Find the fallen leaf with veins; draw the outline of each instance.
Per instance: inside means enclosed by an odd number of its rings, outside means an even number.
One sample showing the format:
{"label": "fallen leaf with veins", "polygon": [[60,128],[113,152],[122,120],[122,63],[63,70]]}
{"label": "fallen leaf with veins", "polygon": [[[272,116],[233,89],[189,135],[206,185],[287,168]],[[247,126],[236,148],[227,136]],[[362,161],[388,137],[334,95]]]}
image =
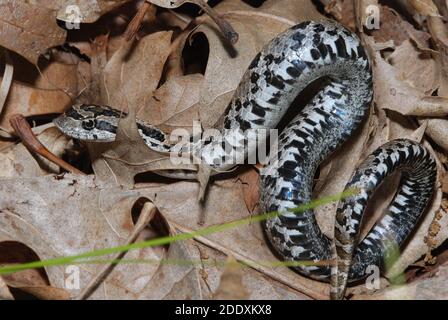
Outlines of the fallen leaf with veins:
{"label": "fallen leaf with veins", "polygon": [[22,114],[26,116],[32,116],[45,115],[51,113],[61,113],[72,104],[72,98],[65,92],[59,89],[54,89],[48,90],[35,88],[28,85],[16,82],[13,82],[9,92],[8,98],[0,119],[0,129],[7,132],[12,133],[13,131],[9,123],[9,117],[14,114]]}
{"label": "fallen leaf with veins", "polygon": [[[446,116],[448,113],[448,98],[436,96],[431,96],[419,91],[409,83],[403,81],[399,79],[400,72],[393,66],[384,61],[378,53],[375,57],[377,65],[376,71],[377,73],[376,77],[382,81],[374,81],[375,91],[379,93],[377,101],[383,108],[395,111],[405,115],[422,116]],[[401,102],[397,105],[397,101]]]}
{"label": "fallen leaf with veins", "polygon": [[247,210],[251,213],[255,211],[256,207],[258,206],[259,196],[260,191],[259,174],[257,170],[252,167],[245,170],[240,174],[238,176],[238,180],[241,181],[243,188],[243,195]]}
{"label": "fallen leaf with veins", "polygon": [[[133,226],[131,211],[136,201],[142,197],[141,192],[116,189],[102,190],[95,185],[93,177],[67,176],[58,180],[51,176],[41,178],[1,180],[0,193],[7,195],[0,199],[0,241],[18,241],[31,248],[42,260],[62,256],[68,256],[91,251],[97,249],[114,247],[123,243]],[[117,265],[91,297],[97,299],[113,298],[130,299],[140,298],[153,299],[166,297],[177,298],[201,298],[195,267],[160,264],[161,257],[154,250],[147,248],[128,252],[123,259],[147,259],[149,263],[125,263]],[[189,260],[188,243],[172,243],[163,258],[169,260],[177,259]],[[65,277],[65,266],[45,267],[51,286],[64,289]],[[98,270],[97,265],[81,264],[80,269],[80,290],[84,287]],[[170,289],[182,282],[193,291],[187,293],[180,290],[169,291]],[[70,290],[71,297],[75,297],[79,290]],[[48,194],[48,188],[59,190]]]}
{"label": "fallen leaf with veins", "polygon": [[200,74],[190,74],[192,75],[177,76],[170,79],[154,92],[145,108],[141,108],[138,113],[138,117],[146,120],[150,123],[156,126],[165,132],[170,132],[175,129],[180,128],[184,128],[191,129],[195,120],[199,120],[198,103],[201,93],[200,89],[205,78]]}
{"label": "fallen leaf with veins", "polygon": [[[34,177],[48,174],[48,172],[55,173],[59,173],[59,167],[38,155],[34,157],[30,154],[28,150],[22,143],[12,145],[8,148],[3,150],[0,154],[0,178],[25,177]],[[72,146],[68,138],[64,136],[61,132],[54,127],[46,129],[38,135],[39,141],[48,149],[57,156],[62,157],[66,149],[72,147]]]}
{"label": "fallen leaf with veins", "polygon": [[363,295],[355,296],[354,299],[361,300],[446,300],[448,296],[445,285],[448,277],[448,266],[445,264],[440,267],[433,277],[415,281],[412,283],[400,286],[393,286],[393,287],[384,289],[372,295]]}
{"label": "fallen leaf with veins", "polygon": [[56,22],[56,12],[36,4],[32,4],[20,1],[5,0],[0,5],[0,32],[2,36],[0,40],[0,45],[19,53],[31,62],[37,64],[38,58],[47,51],[48,48],[61,44],[65,41],[66,33],[63,29],[59,28]]}
{"label": "fallen leaf with veins", "polygon": [[172,32],[158,32],[147,36],[136,42],[129,42],[123,41],[122,46],[118,49],[107,63],[103,71],[103,78],[101,94],[102,103],[113,106],[117,109],[124,109],[127,105],[134,106],[140,106],[144,105],[149,95],[156,89],[163,70],[163,66],[168,56],[169,52]]}

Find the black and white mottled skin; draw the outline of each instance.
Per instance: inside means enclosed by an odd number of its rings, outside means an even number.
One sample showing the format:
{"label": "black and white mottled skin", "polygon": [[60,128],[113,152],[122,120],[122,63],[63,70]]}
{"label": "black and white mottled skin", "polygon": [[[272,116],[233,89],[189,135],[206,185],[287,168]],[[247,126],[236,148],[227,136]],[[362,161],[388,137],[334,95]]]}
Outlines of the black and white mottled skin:
{"label": "black and white mottled skin", "polygon": [[[335,225],[335,241],[338,260],[338,267],[332,270],[332,295],[336,298],[342,298],[344,293],[347,281],[359,279],[365,276],[366,268],[370,266],[377,266],[384,270],[386,262],[394,259],[395,254],[411,233],[432,196],[437,174],[436,163],[429,151],[417,142],[405,139],[397,139],[384,144],[367,157],[357,169],[347,184],[345,189],[356,188],[361,192],[340,202],[337,209]],[[358,237],[363,214],[369,198],[385,178],[396,171],[401,172],[400,187],[382,219],[376,223],[370,232],[356,248]]]}
{"label": "black and white mottled skin", "polygon": [[[428,151],[418,143],[407,140],[391,141],[378,149],[364,161],[354,174],[346,189],[356,187],[360,193],[340,202],[337,211],[335,230],[336,257],[329,238],[320,231],[312,209],[296,215],[289,210],[312,200],[313,176],[320,163],[353,134],[368,112],[372,97],[372,74],[369,59],[357,36],[336,22],[303,22],[280,34],[267,44],[254,59],[245,73],[228,107],[221,128],[222,136],[206,143],[192,141],[187,149],[217,171],[229,169],[256,150],[242,147],[248,142],[248,129],[268,129],[276,127],[296,97],[315,80],[325,78],[326,85],[279,135],[278,154],[273,155],[269,165],[262,169],[260,205],[263,211],[280,211],[279,216],[265,222],[266,233],[273,247],[285,260],[313,262],[295,267],[299,272],[315,279],[331,282],[331,297],[343,298],[347,282],[366,277],[366,268],[371,265],[383,267],[392,246],[400,246],[410,234],[431,197],[436,175],[435,162]],[[77,139],[112,141],[115,137],[120,112],[108,107],[84,105],[73,107],[54,122],[66,134]],[[387,213],[358,245],[358,235],[363,213],[369,197],[386,176],[398,170],[402,172],[402,184]],[[164,133],[146,123],[138,121],[139,132],[149,147],[160,152],[169,152],[173,150]],[[317,263],[337,259],[337,267]],[[225,141],[232,141],[229,148]]]}

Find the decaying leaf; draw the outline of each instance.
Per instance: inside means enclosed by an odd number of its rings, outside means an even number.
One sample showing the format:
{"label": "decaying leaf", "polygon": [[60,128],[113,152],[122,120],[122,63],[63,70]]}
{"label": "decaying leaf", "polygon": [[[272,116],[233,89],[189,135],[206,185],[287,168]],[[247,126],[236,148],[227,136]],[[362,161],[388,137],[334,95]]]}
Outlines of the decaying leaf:
{"label": "decaying leaf", "polygon": [[22,55],[32,63],[37,64],[39,56],[45,53],[48,48],[58,45],[63,43],[66,35],[64,30],[58,27],[56,20],[56,13],[52,10],[46,8],[39,5],[21,1],[5,0],[0,5],[0,32],[2,36],[0,40],[0,45],[5,47]]}
{"label": "decaying leaf", "polygon": [[[1,214],[0,241],[18,241],[33,249],[42,260],[63,255],[72,255],[96,249],[120,245],[133,227],[131,210],[135,202],[143,195],[138,191],[131,192],[115,190],[102,190],[95,186],[93,179],[79,176],[67,176],[58,180],[50,176],[32,181],[25,179],[18,185],[15,180],[3,180],[0,186],[2,195],[9,189],[9,195],[0,199]],[[169,289],[180,281],[191,281],[190,289],[194,289],[197,284],[194,268],[165,264],[160,265],[160,257],[155,250],[143,249],[128,252],[123,259],[140,259],[149,261],[138,264],[121,264],[115,267],[113,271],[91,296],[93,298],[161,298],[165,295],[181,298],[181,292],[174,290],[171,294]],[[65,267],[56,266],[45,268],[51,285],[60,288],[64,288]],[[168,260],[190,260],[184,243],[173,243],[164,257]],[[94,265],[84,264],[80,266],[80,289],[85,286],[99,269]],[[199,298],[201,292],[193,291],[189,293],[191,298]],[[58,192],[47,193],[48,188],[57,188]],[[69,293],[74,297],[79,290],[74,290]]]}
{"label": "decaying leaf", "polygon": [[[34,177],[48,174],[48,172],[59,173],[59,168],[47,160],[37,155],[34,158],[23,144],[17,144],[4,149],[2,153],[0,153],[0,168],[1,178],[22,177]],[[71,144],[68,138],[63,135],[55,128],[51,127],[38,134],[38,137],[44,146],[57,156],[62,157],[66,148],[70,148]]]}
{"label": "decaying leaf", "polygon": [[247,299],[248,295],[247,290],[244,286],[242,281],[243,279],[243,273],[241,269],[242,268],[232,256],[227,259],[227,264],[225,269],[221,276],[221,282],[214,295],[213,298],[219,300],[243,300]]}
{"label": "decaying leaf", "polygon": [[199,121],[198,103],[201,93],[200,89],[203,85],[204,77],[200,74],[190,74],[192,75],[177,76],[170,79],[159,88],[155,90],[146,107],[139,110],[138,117],[146,120],[150,123],[155,125],[165,132],[170,132],[174,129],[181,128],[186,128],[190,129],[193,125],[193,121]]}
{"label": "decaying leaf", "polygon": [[446,300],[448,296],[445,284],[448,274],[447,265],[442,265],[433,277],[417,281],[413,283],[396,287],[387,288],[373,295],[369,295],[355,296],[354,299],[365,300]]}
{"label": "decaying leaf", "polygon": [[[68,256],[162,236],[172,236],[235,222],[259,214],[259,174],[255,168],[246,166],[216,177],[208,166],[175,165],[168,154],[154,152],[147,147],[137,130],[135,118],[140,118],[167,132],[180,128],[192,131],[194,126],[210,129],[219,121],[251,59],[274,36],[298,22],[324,18],[315,5],[320,1],[268,0],[255,8],[252,1],[230,0],[213,1],[211,9],[205,0],[151,0],[151,17],[144,10],[132,24],[133,40],[126,37],[128,25],[142,1],[115,0],[69,1],[4,1],[0,6],[0,45],[9,50],[6,59],[1,59],[0,130],[0,264],[30,261],[7,255],[21,246],[35,253],[31,260]],[[440,261],[426,275],[398,289],[382,278],[379,292],[366,291],[364,284],[351,286],[347,292],[353,299],[440,298],[446,297],[445,274],[446,265],[436,249],[448,239],[448,217],[446,213],[447,181],[448,90],[447,82],[448,32],[444,21],[448,9],[442,1],[418,0],[393,5],[375,0],[321,0],[325,12],[353,30],[357,30],[373,60],[375,96],[369,117],[349,140],[320,166],[314,190],[314,197],[328,196],[342,191],[358,164],[377,147],[393,139],[407,138],[423,143],[437,160],[438,178],[433,198],[415,231],[400,252],[400,257],[385,276],[389,279],[405,271],[409,276],[410,266],[427,270],[426,263]],[[162,247],[143,248],[119,254],[98,257],[73,266],[80,269],[80,289],[68,290],[65,286],[67,266],[48,266],[41,270],[27,270],[0,277],[0,299],[12,299],[16,290],[45,299],[328,299],[329,285],[306,278],[285,267],[274,266],[280,261],[272,252],[259,221],[205,235],[197,234],[190,240],[174,242]],[[50,124],[51,119],[74,103],[105,104],[129,113],[120,120],[116,140],[108,143],[80,142],[66,138]],[[17,112],[32,119],[33,131],[41,142],[56,155],[78,166],[87,176],[61,174],[60,168],[36,155],[12,138],[9,117]],[[361,232],[362,238],[383,214],[394,195],[400,175],[393,175],[376,192],[368,206]],[[317,221],[325,234],[332,238],[337,202],[316,208]],[[198,181],[177,181],[156,175],[162,169],[194,170]],[[380,30],[370,29],[365,24],[374,7],[380,10]],[[145,203],[158,208],[150,220],[143,220]],[[182,3],[198,4],[198,13],[191,13]],[[51,48],[50,60],[38,60]],[[239,42],[232,42],[232,32],[238,35]],[[12,52],[27,58],[31,64]],[[116,265],[108,259],[119,259]]]}
{"label": "decaying leaf", "polygon": [[22,114],[26,116],[35,116],[53,113],[61,113],[72,104],[72,98],[65,92],[59,89],[42,89],[34,88],[28,85],[17,82],[14,82],[10,89],[7,101],[0,119],[0,126],[1,130],[12,133],[12,129],[9,123],[9,117],[14,114]]}
{"label": "decaying leaf", "polygon": [[417,10],[420,14],[430,16],[440,16],[438,12],[438,10],[436,6],[433,2],[432,0],[410,0],[411,7],[412,5],[416,11]]}
{"label": "decaying leaf", "polygon": [[0,280],[0,300],[12,300],[14,299],[6,284],[5,283],[1,277]]}
{"label": "decaying leaf", "polygon": [[121,109],[128,105],[135,106],[143,106],[147,98],[156,88],[162,73],[165,61],[169,53],[169,49],[172,33],[170,32],[159,32],[147,36],[135,43],[123,41],[120,48],[107,63],[103,71],[104,77],[102,96],[102,103]]}

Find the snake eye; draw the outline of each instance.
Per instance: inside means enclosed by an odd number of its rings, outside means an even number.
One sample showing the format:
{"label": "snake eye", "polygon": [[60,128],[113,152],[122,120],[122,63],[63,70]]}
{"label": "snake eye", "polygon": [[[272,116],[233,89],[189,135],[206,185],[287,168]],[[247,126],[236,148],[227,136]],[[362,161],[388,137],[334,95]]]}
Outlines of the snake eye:
{"label": "snake eye", "polygon": [[90,130],[94,129],[96,125],[95,120],[86,120],[82,122],[82,127],[86,130]]}

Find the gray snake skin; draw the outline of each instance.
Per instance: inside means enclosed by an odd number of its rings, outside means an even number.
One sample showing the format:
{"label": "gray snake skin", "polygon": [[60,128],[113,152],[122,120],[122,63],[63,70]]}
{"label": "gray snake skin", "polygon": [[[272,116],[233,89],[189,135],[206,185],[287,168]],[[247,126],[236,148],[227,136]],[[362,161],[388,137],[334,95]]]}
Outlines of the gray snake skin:
{"label": "gray snake skin", "polygon": [[[371,65],[367,54],[355,34],[333,21],[301,23],[283,32],[268,43],[254,59],[245,73],[227,109],[220,128],[222,135],[206,143],[191,141],[186,149],[216,170],[228,170],[244,159],[258,147],[244,148],[250,139],[247,131],[275,128],[298,95],[316,79],[325,79],[325,85],[306,107],[301,110],[278,137],[278,154],[271,154],[271,162],[262,169],[260,205],[263,212],[278,211],[282,214],[266,221],[264,225],[267,236],[276,252],[285,260],[315,262],[294,267],[298,272],[315,279],[331,282],[331,298],[340,299],[344,297],[347,281],[359,280],[366,276],[366,267],[373,265],[384,269],[384,261],[395,246],[400,247],[409,236],[431,198],[436,176],[436,164],[430,153],[418,143],[404,139],[391,141],[370,154],[355,172],[345,189],[356,187],[360,192],[341,201],[337,209],[335,227],[335,252],[332,248],[332,241],[321,232],[312,210],[297,214],[289,210],[311,200],[314,175],[320,163],[353,134],[368,113],[373,94]],[[121,113],[107,106],[81,105],[72,108],[55,120],[56,126],[68,136],[82,140],[113,141]],[[385,178],[397,170],[401,172],[401,185],[387,212],[359,244],[359,228],[368,199]],[[173,146],[167,142],[167,135],[151,125],[138,120],[138,129],[149,148],[162,152],[173,152]],[[316,264],[320,261],[336,259],[336,266]],[[225,161],[229,157],[237,161]]]}

